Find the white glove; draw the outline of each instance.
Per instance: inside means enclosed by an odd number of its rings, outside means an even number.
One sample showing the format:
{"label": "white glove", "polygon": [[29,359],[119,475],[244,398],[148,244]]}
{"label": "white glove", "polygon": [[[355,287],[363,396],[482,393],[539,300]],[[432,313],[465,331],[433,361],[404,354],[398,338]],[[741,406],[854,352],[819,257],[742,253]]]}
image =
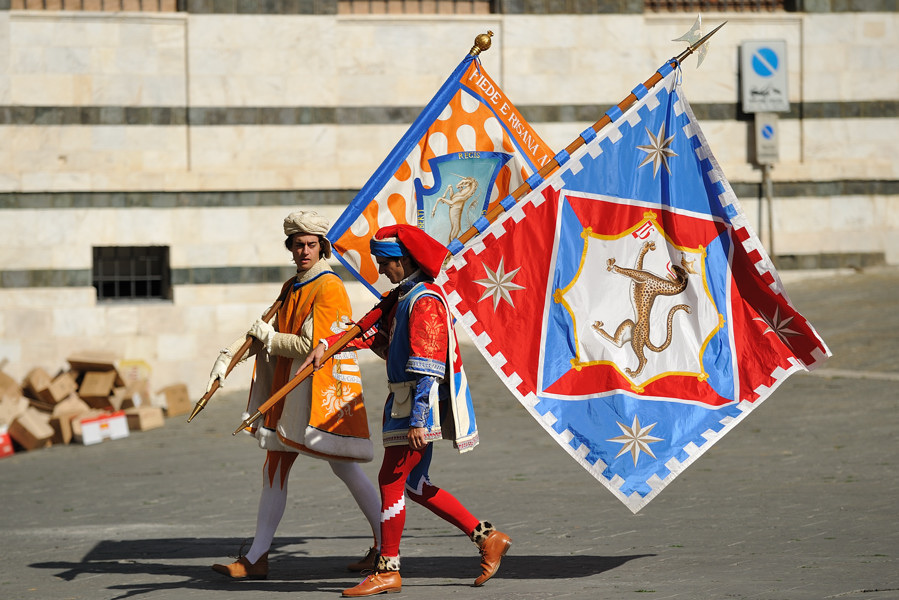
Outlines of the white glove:
{"label": "white glove", "polygon": [[210,378],[207,384],[206,390],[207,394],[211,389],[213,384],[217,379],[219,382],[219,386],[224,387],[226,371],[232,357],[229,353],[222,351],[217,358],[210,373]]}
{"label": "white glove", "polygon": [[276,333],[273,326],[261,319],[257,319],[247,332],[247,334],[259,340],[266,348],[271,353],[272,341]]}

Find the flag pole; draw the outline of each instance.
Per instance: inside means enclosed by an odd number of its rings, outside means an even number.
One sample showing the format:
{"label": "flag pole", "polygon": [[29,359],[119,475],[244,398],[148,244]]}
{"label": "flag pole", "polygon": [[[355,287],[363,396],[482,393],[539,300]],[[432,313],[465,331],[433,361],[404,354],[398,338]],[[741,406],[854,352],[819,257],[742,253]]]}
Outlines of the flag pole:
{"label": "flag pole", "polygon": [[[703,45],[720,29],[727,23],[726,21],[693,44],[688,46],[682,53],[667,62],[673,69]],[[537,172],[536,176],[541,181],[547,177],[560,166],[558,159],[554,158]],[[497,219],[506,209],[502,203],[498,203],[483,216],[490,224]],[[509,196],[517,201],[533,189],[528,180],[524,182]],[[473,225],[457,239],[463,245],[479,234],[481,229]],[[624,112],[638,99],[633,91],[626,98],[617,104],[617,108]],[[576,150],[586,142],[584,136],[579,136],[565,148],[565,153],[570,154]],[[592,125],[593,131],[597,133],[604,127],[612,121],[607,112],[603,117]],[[657,71],[642,84],[646,89],[650,89],[664,77]]]}

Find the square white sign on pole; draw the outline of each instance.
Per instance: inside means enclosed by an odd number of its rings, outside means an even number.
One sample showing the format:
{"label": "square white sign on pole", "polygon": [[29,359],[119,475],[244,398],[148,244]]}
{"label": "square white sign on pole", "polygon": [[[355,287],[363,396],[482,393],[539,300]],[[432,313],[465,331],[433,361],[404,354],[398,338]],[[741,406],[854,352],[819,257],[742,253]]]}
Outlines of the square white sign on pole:
{"label": "square white sign on pole", "polygon": [[789,112],[787,58],[786,40],[764,40],[762,41],[744,41],[741,45],[741,66],[740,71],[742,110],[747,113],[764,112]]}
{"label": "square white sign on pole", "polygon": [[755,130],[755,159],[757,164],[776,164],[779,160],[779,119],[777,113],[764,112],[758,112],[754,114]]}

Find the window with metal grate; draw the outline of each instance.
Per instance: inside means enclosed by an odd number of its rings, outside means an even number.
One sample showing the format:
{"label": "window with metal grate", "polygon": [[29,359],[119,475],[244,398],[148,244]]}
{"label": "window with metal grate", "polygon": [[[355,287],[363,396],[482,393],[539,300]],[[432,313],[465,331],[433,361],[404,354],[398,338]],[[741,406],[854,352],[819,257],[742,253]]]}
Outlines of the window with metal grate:
{"label": "window with metal grate", "polygon": [[92,285],[96,288],[98,301],[124,300],[171,299],[171,274],[169,264],[169,246],[113,246],[109,247],[93,247]]}

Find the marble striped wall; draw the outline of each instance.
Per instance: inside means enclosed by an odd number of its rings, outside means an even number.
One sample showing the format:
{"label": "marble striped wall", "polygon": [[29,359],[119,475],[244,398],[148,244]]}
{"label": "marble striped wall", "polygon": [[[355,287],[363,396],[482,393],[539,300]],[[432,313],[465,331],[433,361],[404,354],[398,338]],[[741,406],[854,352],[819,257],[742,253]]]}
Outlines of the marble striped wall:
{"label": "marble striped wall", "polygon": [[[152,363],[157,386],[183,380],[198,393],[219,347],[241,334],[273,298],[290,265],[281,243],[280,224],[285,214],[304,205],[335,219],[471,45],[475,35],[489,29],[497,33],[482,62],[549,144],[560,149],[682,47],[669,41],[689,29],[694,16],[644,13],[640,2],[596,2],[594,15],[558,13],[555,2],[504,1],[504,14],[468,16],[353,17],[336,14],[332,2],[207,2],[187,1],[187,12],[159,14],[17,11],[0,1],[0,358],[17,377],[33,366],[58,369],[70,351],[101,346]],[[805,1],[803,13],[705,15],[706,24],[729,19],[699,71],[690,60],[684,68],[685,87],[712,147],[757,229],[765,232],[759,171],[747,160],[752,120],[738,108],[737,48],[743,39],[785,39],[788,43],[791,111],[781,117],[781,161],[773,171],[775,250],[784,268],[856,267],[899,262],[899,170],[894,148],[899,122],[899,37],[895,10],[842,12],[842,4]],[[98,303],[90,282],[91,248],[96,245],[169,245],[175,296],[168,302]],[[363,312],[373,299],[351,284],[355,306]]]}

